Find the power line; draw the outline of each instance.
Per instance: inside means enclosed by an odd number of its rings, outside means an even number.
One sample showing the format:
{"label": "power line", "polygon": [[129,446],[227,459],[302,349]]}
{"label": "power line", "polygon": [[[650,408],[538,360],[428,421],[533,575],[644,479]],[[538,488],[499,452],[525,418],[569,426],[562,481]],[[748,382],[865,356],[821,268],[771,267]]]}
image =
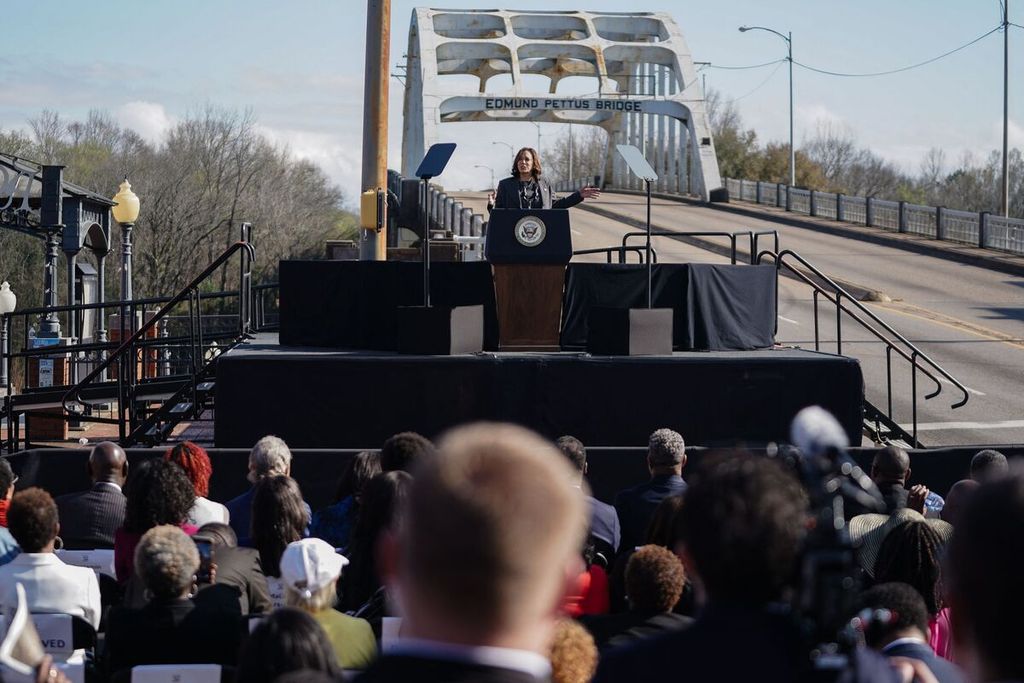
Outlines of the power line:
{"label": "power line", "polygon": [[960,46],[930,59],[908,66],[890,70],[878,72],[864,73],[851,73],[835,72],[810,66],[794,60],[794,64],[807,70],[826,75],[841,77],[872,77],[888,75],[915,69],[939,60],[973,45],[1003,28],[1001,24],[982,35]]}
{"label": "power line", "polygon": [[741,96],[733,99],[733,103],[739,101],[753,94],[759,90],[771,80],[778,71],[779,69],[786,60],[781,60],[776,67],[763,81],[752,90]]}
{"label": "power line", "polygon": [[762,68],[787,61],[784,58],[760,64],[742,66],[724,66],[713,64],[714,63],[709,64],[709,68],[728,70],[742,70]]}

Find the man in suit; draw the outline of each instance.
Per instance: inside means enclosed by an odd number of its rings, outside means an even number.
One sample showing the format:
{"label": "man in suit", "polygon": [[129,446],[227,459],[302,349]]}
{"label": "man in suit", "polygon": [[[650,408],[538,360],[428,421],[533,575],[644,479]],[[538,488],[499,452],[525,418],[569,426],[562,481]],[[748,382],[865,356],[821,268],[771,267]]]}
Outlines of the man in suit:
{"label": "man in suit", "polygon": [[103,442],[96,445],[90,453],[87,466],[92,485],[89,490],[64,495],[56,498],[61,528],[61,537],[67,549],[82,549],[113,548],[115,531],[123,525],[126,501],[122,489],[127,476],[128,464],[125,452],[119,445],[111,442]]}
{"label": "man in suit", "polygon": [[961,683],[965,681],[963,674],[954,664],[937,656],[928,643],[929,618],[924,599],[912,586],[903,583],[891,582],[876,585],[864,592],[861,601],[862,607],[873,611],[887,610],[889,620],[886,624],[870,622],[865,632],[865,641],[868,646],[888,657],[904,657],[924,662],[940,683]]}
{"label": "man in suit", "polygon": [[681,495],[686,489],[686,484],[681,475],[686,463],[685,442],[680,434],[670,429],[662,428],[652,433],[649,439],[647,462],[650,477],[648,481],[620,492],[616,497],[614,503],[621,527],[621,548],[632,549],[644,542],[647,528],[656,508],[666,497]]}
{"label": "man in suit", "polygon": [[[609,565],[620,544],[620,526],[617,512],[614,507],[596,499],[589,494],[585,496],[590,510],[590,536],[595,542],[596,550],[603,553]],[[588,467],[586,449],[578,439],[569,435],[561,437],[556,441],[556,445],[576,471],[572,481],[574,488],[581,489]]]}
{"label": "man in suit", "polygon": [[254,548],[237,548],[237,538],[230,526],[220,523],[207,523],[193,536],[193,540],[210,542],[215,566],[214,583],[202,585],[193,599],[198,605],[229,611],[239,615],[262,614],[271,612],[273,608],[266,579],[260,560],[259,554]]}
{"label": "man in suit", "polygon": [[386,534],[381,542],[379,559],[387,586],[401,598],[403,612],[402,637],[357,680],[361,683],[397,683],[403,681],[462,683],[534,683],[547,680],[552,672],[546,655],[563,599],[569,594],[581,565],[578,551],[587,527],[585,501],[578,491],[565,485],[573,471],[550,443],[518,426],[482,423],[453,430],[440,443],[438,456],[421,462],[399,516],[404,522],[394,534]]}
{"label": "man in suit", "polygon": [[[224,504],[228,510],[230,524],[242,546],[249,546],[251,542],[251,521],[252,503],[255,493],[255,484],[265,477],[290,476],[292,455],[286,443],[277,436],[269,435],[260,439],[251,450],[249,455],[247,479],[253,485],[248,491]],[[309,505],[304,502],[307,517],[306,530],[308,536],[308,526],[312,516]]]}

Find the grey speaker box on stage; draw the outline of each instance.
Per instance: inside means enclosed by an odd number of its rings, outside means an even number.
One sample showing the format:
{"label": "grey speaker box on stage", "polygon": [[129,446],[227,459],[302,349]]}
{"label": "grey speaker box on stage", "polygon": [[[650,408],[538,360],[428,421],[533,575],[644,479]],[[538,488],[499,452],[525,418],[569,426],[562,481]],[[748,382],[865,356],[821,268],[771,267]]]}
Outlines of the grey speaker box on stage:
{"label": "grey speaker box on stage", "polygon": [[588,321],[587,351],[593,355],[627,355],[631,356],[652,355],[672,355],[673,309],[633,309],[598,307],[591,310]]}
{"label": "grey speaker box on stage", "polygon": [[453,355],[479,352],[483,350],[484,309],[482,305],[452,307],[438,306],[425,307],[421,306],[397,307],[398,334],[397,347],[398,353],[425,355]]}

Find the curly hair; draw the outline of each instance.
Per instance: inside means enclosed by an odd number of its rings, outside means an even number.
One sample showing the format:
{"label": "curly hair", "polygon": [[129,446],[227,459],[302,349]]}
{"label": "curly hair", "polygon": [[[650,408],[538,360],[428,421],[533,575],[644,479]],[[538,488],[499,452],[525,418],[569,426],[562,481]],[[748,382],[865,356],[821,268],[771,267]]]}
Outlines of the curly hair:
{"label": "curly hair", "polygon": [[143,535],[136,547],[134,559],[135,572],[156,599],[170,599],[179,598],[193,582],[193,578],[200,565],[200,558],[195,544],[179,527],[171,525],[160,525],[152,528]]}
{"label": "curly hair", "polygon": [[941,605],[939,586],[941,555],[943,544],[940,535],[925,521],[909,520],[890,530],[881,545],[874,567],[875,583],[900,582],[905,583],[916,589],[924,599],[929,614],[933,616],[939,612]]}
{"label": "curly hair", "polygon": [[183,468],[193,486],[196,496],[207,497],[209,492],[209,481],[212,474],[212,464],[206,451],[201,447],[190,441],[184,441],[167,450],[164,455],[164,459],[175,463]]}
{"label": "curly hair", "polygon": [[434,444],[427,438],[415,432],[402,432],[389,437],[382,446],[380,453],[380,464],[382,472],[387,472],[400,470],[408,472],[416,462],[425,456],[433,455],[436,451]]}
{"label": "curly hair", "polygon": [[158,525],[168,524],[177,526],[184,522],[195,500],[195,491],[184,470],[176,464],[165,460],[152,459],[141,463],[133,468],[125,487],[126,503],[124,527],[126,531],[141,534]]}
{"label": "curly hair", "polygon": [[598,653],[594,638],[579,622],[567,619],[557,621],[549,650],[549,658],[552,668],[551,683],[586,683],[591,680],[597,668]]}
{"label": "curly hair", "polygon": [[298,484],[288,476],[269,476],[260,480],[256,486],[252,504],[251,525],[251,533],[254,547],[259,551],[264,574],[276,577],[280,575],[280,559],[288,544],[302,538],[305,529],[309,522]]}
{"label": "curly hair", "polygon": [[533,178],[537,178],[542,175],[542,168],[539,156],[536,150],[530,147],[522,147],[516,154],[513,161],[511,172],[512,177],[518,177],[518,172],[517,165],[520,158],[524,153],[529,153],[532,158],[531,174]]}
{"label": "curly hair", "polygon": [[39,487],[30,487],[14,495],[10,503],[7,515],[9,531],[24,553],[39,553],[57,536],[59,523],[57,506],[49,493]]}
{"label": "curly hair", "polygon": [[685,582],[685,572],[681,562],[677,556],[666,548],[656,545],[645,545],[638,549],[629,559],[625,572],[626,591],[633,609],[639,611],[663,613],[672,610],[680,598]]}
{"label": "curly hair", "polygon": [[652,466],[674,466],[686,463],[685,442],[682,436],[676,431],[666,428],[660,428],[652,433],[649,438],[648,449],[648,460]]}

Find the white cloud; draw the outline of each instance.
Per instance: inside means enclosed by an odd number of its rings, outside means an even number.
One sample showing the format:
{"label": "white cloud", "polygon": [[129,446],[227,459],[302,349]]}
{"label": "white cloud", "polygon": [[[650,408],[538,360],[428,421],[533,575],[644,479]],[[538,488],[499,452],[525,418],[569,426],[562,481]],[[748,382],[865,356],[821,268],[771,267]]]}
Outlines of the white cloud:
{"label": "white cloud", "polygon": [[271,127],[260,124],[257,129],[272,142],[286,147],[293,158],[304,159],[316,164],[326,173],[330,180],[341,188],[347,205],[356,203],[360,191],[361,171],[361,139],[347,135],[314,132],[303,130]]}
{"label": "white cloud", "polygon": [[123,105],[116,110],[115,115],[118,121],[122,126],[132,129],[149,142],[159,144],[170,129],[175,123],[175,119],[168,114],[164,106],[158,103],[142,101],[132,101]]}

